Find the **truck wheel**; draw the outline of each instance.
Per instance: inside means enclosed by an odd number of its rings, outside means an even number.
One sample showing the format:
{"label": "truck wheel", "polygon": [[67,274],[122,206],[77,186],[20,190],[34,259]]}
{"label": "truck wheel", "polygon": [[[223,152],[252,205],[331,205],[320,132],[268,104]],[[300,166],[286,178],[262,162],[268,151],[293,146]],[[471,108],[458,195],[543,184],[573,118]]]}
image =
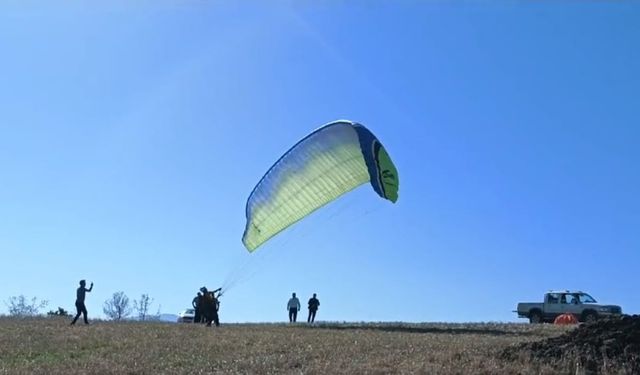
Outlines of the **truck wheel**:
{"label": "truck wheel", "polygon": [[597,321],[598,317],[597,313],[593,311],[587,311],[583,313],[583,318],[582,320],[587,323],[591,323]]}
{"label": "truck wheel", "polygon": [[542,316],[541,312],[537,310],[534,310],[529,313],[529,320],[531,324],[537,324],[542,323]]}

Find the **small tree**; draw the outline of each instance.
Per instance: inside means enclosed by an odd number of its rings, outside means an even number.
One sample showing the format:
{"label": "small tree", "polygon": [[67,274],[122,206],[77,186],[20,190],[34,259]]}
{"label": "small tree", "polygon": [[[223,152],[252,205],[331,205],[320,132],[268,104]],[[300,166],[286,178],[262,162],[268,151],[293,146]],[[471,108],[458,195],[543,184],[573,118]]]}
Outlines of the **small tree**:
{"label": "small tree", "polygon": [[161,305],[159,305],[157,310],[155,314],[149,315],[147,316],[147,320],[154,321],[160,321],[161,319]]}
{"label": "small tree", "polygon": [[113,294],[111,298],[105,301],[103,307],[103,311],[110,319],[115,320],[120,320],[129,316],[131,312],[131,309],[129,305],[129,299],[125,294],[121,291]]}
{"label": "small tree", "polygon": [[17,296],[10,297],[6,304],[9,310],[9,315],[19,317],[26,317],[39,315],[39,309],[47,307],[48,301],[44,300],[38,302],[37,298],[33,297],[30,301],[23,295],[21,295],[16,297]]}
{"label": "small tree", "polygon": [[52,316],[57,316],[68,317],[72,316],[70,313],[63,308],[59,306],[57,311],[51,310],[47,313],[47,315]]}
{"label": "small tree", "polygon": [[134,300],[133,305],[139,319],[144,321],[148,318],[149,312],[150,307],[154,300],[147,294],[142,294],[140,300]]}

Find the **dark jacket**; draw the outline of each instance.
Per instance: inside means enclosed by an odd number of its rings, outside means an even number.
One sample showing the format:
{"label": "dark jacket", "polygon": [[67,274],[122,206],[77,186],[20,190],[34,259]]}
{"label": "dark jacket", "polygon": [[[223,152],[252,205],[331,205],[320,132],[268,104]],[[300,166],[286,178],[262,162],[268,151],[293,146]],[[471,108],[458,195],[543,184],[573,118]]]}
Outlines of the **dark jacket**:
{"label": "dark jacket", "polygon": [[308,306],[309,310],[313,311],[317,311],[320,304],[319,300],[316,298],[311,298],[308,302]]}

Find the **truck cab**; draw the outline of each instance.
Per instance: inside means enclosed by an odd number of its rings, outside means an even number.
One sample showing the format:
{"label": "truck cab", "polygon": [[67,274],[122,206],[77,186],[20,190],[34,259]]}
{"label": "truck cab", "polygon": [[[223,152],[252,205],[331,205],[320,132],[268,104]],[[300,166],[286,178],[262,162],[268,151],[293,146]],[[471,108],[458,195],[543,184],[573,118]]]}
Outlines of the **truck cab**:
{"label": "truck cab", "polygon": [[529,318],[530,323],[553,322],[556,317],[562,314],[567,313],[573,314],[580,322],[589,322],[594,321],[604,316],[619,315],[622,313],[621,307],[616,305],[601,305],[591,296],[585,292],[564,290],[565,291],[550,291],[545,294],[543,303],[519,303],[516,311],[521,318]]}

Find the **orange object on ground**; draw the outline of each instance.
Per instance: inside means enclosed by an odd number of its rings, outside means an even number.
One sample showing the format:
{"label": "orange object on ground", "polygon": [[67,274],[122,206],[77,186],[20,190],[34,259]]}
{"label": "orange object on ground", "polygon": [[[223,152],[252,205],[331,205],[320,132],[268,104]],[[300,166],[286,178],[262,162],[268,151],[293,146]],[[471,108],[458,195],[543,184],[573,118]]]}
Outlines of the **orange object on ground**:
{"label": "orange object on ground", "polygon": [[554,324],[562,325],[577,324],[578,324],[578,320],[577,319],[573,314],[569,313],[565,313],[556,317],[554,321]]}

